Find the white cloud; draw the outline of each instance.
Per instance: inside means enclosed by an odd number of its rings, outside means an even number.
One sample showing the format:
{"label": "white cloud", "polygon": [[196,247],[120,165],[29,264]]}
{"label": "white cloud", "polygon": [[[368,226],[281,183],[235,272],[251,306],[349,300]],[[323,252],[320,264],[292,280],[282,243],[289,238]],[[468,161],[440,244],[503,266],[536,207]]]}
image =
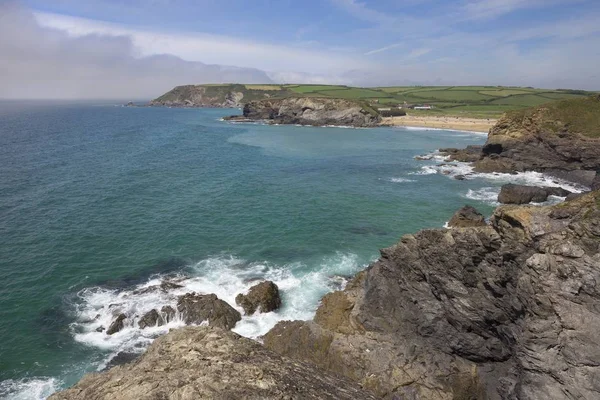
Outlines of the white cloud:
{"label": "white cloud", "polygon": [[85,19],[46,13],[37,13],[36,16],[39,23],[44,26],[62,30],[74,37],[93,34],[112,36],[128,36],[141,56],[160,54],[171,54],[186,60],[242,66],[266,70],[299,70],[315,73],[331,73],[331,71],[343,71],[349,64],[366,67],[367,63],[345,54],[322,50],[313,50],[302,47],[283,46],[218,35],[199,33],[175,33],[151,31]]}

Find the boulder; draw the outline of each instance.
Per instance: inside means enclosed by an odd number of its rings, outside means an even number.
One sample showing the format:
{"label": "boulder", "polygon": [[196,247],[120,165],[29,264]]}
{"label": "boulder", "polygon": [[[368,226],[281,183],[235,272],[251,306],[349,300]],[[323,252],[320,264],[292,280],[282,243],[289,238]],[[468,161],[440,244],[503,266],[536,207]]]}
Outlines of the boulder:
{"label": "boulder", "polygon": [[188,293],[178,298],[177,309],[186,325],[195,324],[200,324],[206,320],[209,325],[229,330],[233,328],[237,322],[241,319],[240,313],[223,300],[220,300],[215,294],[201,295],[193,293]]}
{"label": "boulder", "polygon": [[165,323],[163,319],[156,309],[152,309],[152,310],[143,315],[138,323],[139,329],[144,329],[147,327],[161,326]]}
{"label": "boulder", "polygon": [[449,221],[448,226],[454,228],[474,227],[481,226],[486,226],[485,217],[480,213],[473,207],[468,205],[466,205],[457,211]]}
{"label": "boulder", "polygon": [[450,399],[531,400],[600,398],[600,290],[600,190],[568,202],[540,207],[506,206],[496,208],[489,225],[475,228],[426,230],[403,236],[397,244],[381,251],[381,257],[352,280],[343,291],[324,297],[313,321],[282,321],[264,336],[265,346],[287,357],[308,362],[354,380],[383,399]]}
{"label": "boulder", "polygon": [[126,315],[121,313],[116,318],[110,325],[106,332],[107,335],[112,335],[120,331],[124,328],[124,322],[127,318],[127,316]]}
{"label": "boulder", "polygon": [[141,357],[134,362],[115,367],[105,372],[88,374],[71,388],[50,396],[50,400],[148,400],[245,399],[252,400],[275,399],[306,400],[328,399],[333,400],[376,400],[375,396],[349,379],[318,369],[313,365],[284,358],[265,348],[257,342],[240,336],[234,333],[211,327],[185,327],[171,332],[157,339]]}
{"label": "boulder", "polygon": [[175,319],[176,315],[176,311],[173,307],[169,306],[163,306],[161,309],[162,316],[165,323],[167,323]]}
{"label": "boulder", "polygon": [[257,310],[262,313],[265,313],[273,311],[277,309],[281,306],[281,300],[278,288],[276,284],[270,281],[265,281],[251,287],[247,295],[242,294],[238,294],[235,299],[236,303],[244,309],[246,315],[253,315]]}
{"label": "boulder", "polygon": [[498,202],[505,204],[527,204],[531,202],[540,203],[546,201],[550,195],[565,197],[571,193],[570,191],[557,187],[541,187],[521,185],[511,184],[507,184],[502,186],[501,190],[498,197]]}

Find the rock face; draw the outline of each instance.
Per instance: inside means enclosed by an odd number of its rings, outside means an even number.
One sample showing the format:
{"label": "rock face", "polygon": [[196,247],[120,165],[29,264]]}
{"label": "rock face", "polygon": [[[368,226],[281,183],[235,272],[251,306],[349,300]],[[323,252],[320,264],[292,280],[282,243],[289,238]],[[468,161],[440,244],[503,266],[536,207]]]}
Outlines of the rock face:
{"label": "rock face", "polygon": [[547,200],[550,195],[562,197],[568,196],[571,192],[559,187],[539,187],[511,184],[507,184],[502,186],[501,190],[498,197],[498,202],[505,204],[527,204],[531,202],[541,203]]}
{"label": "rock face", "polygon": [[378,126],[381,121],[380,115],[374,110],[364,104],[354,101],[340,99],[318,98],[303,98],[296,97],[281,99],[270,99],[250,102],[245,105],[243,111],[243,116],[234,116],[228,119],[233,120],[262,120],[278,124],[295,124],[321,126],[330,125],[338,125],[360,127],[369,127]]}
{"label": "rock face", "polygon": [[241,107],[244,96],[243,89],[243,85],[234,85],[221,87],[217,86],[191,85],[186,85],[177,87],[149,103],[150,106],[185,107],[213,107],[220,108]]}
{"label": "rock face", "polygon": [[486,143],[478,154],[473,152],[474,148],[462,150],[456,149],[442,149],[451,159],[457,161],[474,162],[475,172],[496,172],[507,173],[525,171],[535,171],[547,173],[569,181],[576,182],[594,189],[594,182],[600,182],[596,172],[600,170],[600,94],[586,98],[560,101],[525,110],[513,111],[504,115],[490,131]]}
{"label": "rock face", "polygon": [[470,227],[485,226],[486,224],[484,216],[475,209],[474,207],[466,205],[455,213],[451,219],[448,224],[449,227],[454,227],[459,228]]}
{"label": "rock face", "polygon": [[233,328],[237,322],[241,319],[240,313],[223,300],[220,300],[215,294],[201,295],[193,293],[188,293],[178,298],[177,310],[180,314],[185,324],[199,324],[205,321],[211,326],[217,327],[228,330]]}
{"label": "rock face", "polygon": [[251,287],[247,295],[239,294],[236,298],[236,303],[244,309],[246,315],[253,315],[257,310],[262,313],[274,311],[281,306],[281,300],[278,288],[276,284],[270,281],[265,281]]}
{"label": "rock face", "polygon": [[305,363],[289,360],[269,351],[256,342],[216,328],[204,327],[188,327],[175,330],[157,339],[140,359],[133,363],[115,367],[106,372],[89,374],[73,387],[50,397],[51,400],[142,400],[171,399],[176,400],[217,399],[353,399],[376,399],[372,394],[346,379],[329,374]]}
{"label": "rock face", "polygon": [[138,323],[139,329],[144,329],[148,327],[161,326],[165,324],[164,320],[161,316],[156,309],[152,309],[152,310],[143,315]]}
{"label": "rock face", "polygon": [[107,335],[112,335],[120,331],[124,328],[124,322],[127,318],[128,317],[124,314],[119,314],[109,327],[106,332]]}
{"label": "rock face", "polygon": [[488,226],[447,230],[427,230],[404,236],[397,245],[381,251],[381,258],[354,278],[344,291],[332,293],[324,298],[313,321],[280,322],[265,337],[265,346],[283,355],[310,362],[353,379],[387,399],[508,399],[531,400],[600,398],[600,192],[596,191],[568,202],[546,207],[502,206],[495,211]]}

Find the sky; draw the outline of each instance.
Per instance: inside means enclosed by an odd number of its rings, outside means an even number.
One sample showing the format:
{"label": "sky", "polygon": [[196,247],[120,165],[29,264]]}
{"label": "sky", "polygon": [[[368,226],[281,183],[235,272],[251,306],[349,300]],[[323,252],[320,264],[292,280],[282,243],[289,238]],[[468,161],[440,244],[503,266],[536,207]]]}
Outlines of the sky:
{"label": "sky", "polygon": [[600,90],[600,0],[276,0],[120,0],[0,0],[0,98],[154,98],[176,85],[229,82],[256,83],[326,83],[365,86],[420,85],[506,85]]}

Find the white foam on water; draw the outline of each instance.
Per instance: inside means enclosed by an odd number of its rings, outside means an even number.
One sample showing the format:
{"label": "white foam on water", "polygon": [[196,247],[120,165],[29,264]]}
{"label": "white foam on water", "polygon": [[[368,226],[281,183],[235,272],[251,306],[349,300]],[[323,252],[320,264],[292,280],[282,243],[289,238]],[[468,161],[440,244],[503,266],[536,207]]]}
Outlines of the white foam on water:
{"label": "white foam on water", "polygon": [[62,383],[62,382],[55,378],[37,377],[39,378],[12,380],[11,379],[0,382],[0,398],[4,399],[19,400],[44,400],[59,389]]}
{"label": "white foam on water", "polygon": [[420,171],[412,172],[409,173],[409,175],[430,175],[439,173],[435,166],[426,165],[421,168]]}
{"label": "white foam on water", "polygon": [[500,187],[485,187],[475,190],[469,189],[465,197],[472,200],[481,201],[496,207],[501,204],[497,202],[498,195],[500,191]]}
{"label": "white foam on water", "polygon": [[416,182],[416,180],[409,179],[407,178],[397,177],[395,178],[390,178],[389,181],[393,183],[405,183]]}
{"label": "white foam on water", "polygon": [[[323,259],[320,264],[309,268],[299,262],[281,266],[268,263],[249,263],[232,256],[223,256],[206,259],[192,266],[192,276],[156,276],[135,287],[123,289],[112,289],[97,287],[84,289],[78,293],[78,302],[74,305],[77,319],[69,326],[75,340],[86,345],[106,350],[109,355],[97,369],[103,369],[119,352],[140,353],[157,337],[168,332],[172,328],[185,326],[179,315],[166,325],[139,329],[138,322],[146,312],[155,309],[160,313],[161,308],[167,305],[176,309],[177,298],[186,293],[195,292],[199,294],[213,293],[239,311],[243,319],[237,323],[233,331],[250,338],[259,339],[280,320],[306,320],[312,318],[322,296],[333,289],[342,287],[346,284],[343,277],[356,273],[360,268],[357,255],[337,253]],[[235,298],[239,293],[247,293],[252,286],[263,280],[271,280],[278,285],[282,298],[282,308],[275,312],[245,316],[242,308],[236,305]],[[121,312],[127,316],[122,330],[112,335],[107,335],[105,331]],[[176,283],[182,287],[162,291],[159,285],[166,280]]]}

